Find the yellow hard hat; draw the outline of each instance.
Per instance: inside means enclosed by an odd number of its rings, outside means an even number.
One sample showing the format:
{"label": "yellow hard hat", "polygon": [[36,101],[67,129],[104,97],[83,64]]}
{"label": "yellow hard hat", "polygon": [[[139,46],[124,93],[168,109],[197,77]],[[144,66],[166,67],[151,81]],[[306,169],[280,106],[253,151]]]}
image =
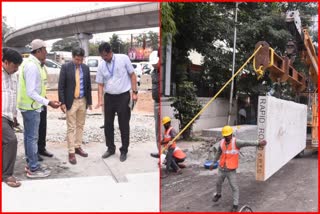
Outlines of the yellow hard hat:
{"label": "yellow hard hat", "polygon": [[231,126],[224,126],[222,129],[222,136],[225,137],[231,135],[233,132],[233,130]]}
{"label": "yellow hard hat", "polygon": [[162,121],[162,125],[163,125],[171,121],[171,118],[167,116],[163,117]]}

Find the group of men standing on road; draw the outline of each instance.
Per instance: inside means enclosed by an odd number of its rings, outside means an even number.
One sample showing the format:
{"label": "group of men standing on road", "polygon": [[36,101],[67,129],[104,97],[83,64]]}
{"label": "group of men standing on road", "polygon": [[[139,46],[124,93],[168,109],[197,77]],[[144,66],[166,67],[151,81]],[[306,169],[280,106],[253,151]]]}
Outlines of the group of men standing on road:
{"label": "group of men standing on road", "polygon": [[[24,126],[24,146],[27,164],[25,170],[28,178],[42,178],[51,175],[50,169],[39,163],[42,159],[40,155],[50,157],[54,155],[45,149],[46,133],[46,123],[47,106],[54,108],[60,108],[66,114],[67,130],[68,159],[71,164],[77,164],[75,153],[85,158],[89,155],[81,147],[87,108],[92,109],[92,93],[89,67],[83,63],[85,53],[82,48],[76,48],[72,50],[72,61],[63,65],[60,72],[58,88],[59,101],[47,99],[46,94],[47,73],[45,63],[47,53],[45,41],[38,39],[31,41],[31,55],[23,62],[21,54],[12,49],[6,48],[2,50],[2,121],[3,130],[2,143],[3,148],[2,173],[2,181],[12,187],[18,187],[22,184],[13,176],[15,160],[17,153],[17,139],[14,132],[14,128],[17,124],[17,108],[21,112]],[[96,77],[98,85],[98,103],[95,108],[103,107],[104,111],[104,128],[107,150],[101,158],[107,158],[114,154],[116,150],[114,142],[114,118],[117,113],[121,136],[122,146],[120,150],[120,161],[126,161],[128,152],[130,129],[129,123],[131,114],[129,103],[138,101],[138,94],[136,76],[129,58],[123,54],[114,54],[109,43],[102,43],[99,47],[99,52],[104,62],[99,65]],[[16,73],[19,68],[19,74],[18,81]]]}

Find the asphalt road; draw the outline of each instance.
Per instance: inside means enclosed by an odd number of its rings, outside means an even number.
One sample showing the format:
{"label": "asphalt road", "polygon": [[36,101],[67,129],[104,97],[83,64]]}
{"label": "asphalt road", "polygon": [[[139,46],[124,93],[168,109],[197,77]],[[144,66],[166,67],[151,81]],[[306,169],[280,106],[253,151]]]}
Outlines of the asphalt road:
{"label": "asphalt road", "polygon": [[[309,151],[301,158],[293,159],[265,182],[255,181],[255,165],[254,161],[244,163],[237,174],[240,191],[240,197],[239,208],[246,204],[250,206],[254,212],[281,212],[288,211],[313,212],[318,211],[318,153]],[[217,178],[217,170],[210,171],[204,169],[200,164],[189,164],[188,168],[183,169],[183,174],[179,175],[170,174],[168,177],[161,180],[161,211],[181,211],[185,212],[196,211],[208,211],[212,212],[217,211],[222,212],[229,211],[232,205],[232,192],[227,180],[223,183],[222,198],[216,203],[212,202],[212,196],[215,191],[215,185]]]}

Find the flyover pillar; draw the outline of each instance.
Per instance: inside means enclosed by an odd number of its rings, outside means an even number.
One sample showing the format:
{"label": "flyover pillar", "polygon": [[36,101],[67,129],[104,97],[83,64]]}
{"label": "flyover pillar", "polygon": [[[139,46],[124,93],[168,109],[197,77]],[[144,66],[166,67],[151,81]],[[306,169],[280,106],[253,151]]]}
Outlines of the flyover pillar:
{"label": "flyover pillar", "polygon": [[75,33],[76,40],[77,38],[80,42],[80,47],[84,49],[85,53],[85,57],[87,57],[89,54],[89,40],[93,38],[93,35],[90,33],[77,33],[76,35]]}

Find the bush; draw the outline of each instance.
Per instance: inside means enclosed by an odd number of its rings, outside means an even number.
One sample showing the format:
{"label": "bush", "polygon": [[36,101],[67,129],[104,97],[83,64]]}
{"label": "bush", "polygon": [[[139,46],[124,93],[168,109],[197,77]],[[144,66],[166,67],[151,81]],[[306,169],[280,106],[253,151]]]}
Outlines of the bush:
{"label": "bush", "polygon": [[[188,81],[184,81],[177,85],[177,96],[170,99],[170,101],[174,101],[173,102],[170,106],[174,108],[174,117],[179,120],[179,129],[182,130],[193,118],[201,109],[202,107],[197,99],[196,92],[196,88],[193,84],[193,83]],[[192,130],[193,123],[182,133],[183,139],[190,139],[190,135]]]}

